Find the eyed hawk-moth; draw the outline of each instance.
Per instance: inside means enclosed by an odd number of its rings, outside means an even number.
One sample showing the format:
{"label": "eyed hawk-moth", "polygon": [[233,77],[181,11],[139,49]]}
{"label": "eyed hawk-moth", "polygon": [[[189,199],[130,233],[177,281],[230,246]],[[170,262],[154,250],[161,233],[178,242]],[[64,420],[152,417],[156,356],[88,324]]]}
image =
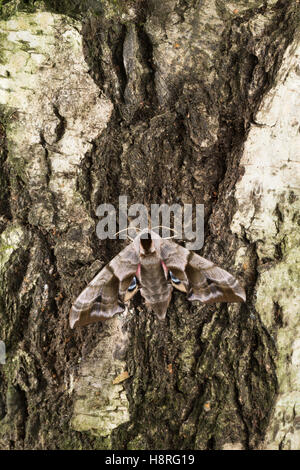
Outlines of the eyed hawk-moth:
{"label": "eyed hawk-moth", "polygon": [[189,302],[198,300],[206,304],[221,302],[242,302],[246,300],[245,290],[233,276],[210,261],[170,240],[163,239],[153,230],[146,229],[136,236],[133,241],[106,265],[94,278],[81,293],[75,301],[70,312],[70,324],[71,328],[77,327],[104,320],[124,311],[125,305],[139,290],[148,307],[152,309],[160,321],[165,318],[173,290],[175,288],[187,294]]}

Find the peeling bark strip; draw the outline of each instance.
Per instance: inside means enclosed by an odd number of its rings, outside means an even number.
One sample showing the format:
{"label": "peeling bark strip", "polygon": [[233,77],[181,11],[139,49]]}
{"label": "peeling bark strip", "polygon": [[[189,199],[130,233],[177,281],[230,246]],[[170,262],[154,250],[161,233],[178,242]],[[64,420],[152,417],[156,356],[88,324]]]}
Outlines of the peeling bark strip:
{"label": "peeling bark strip", "polygon": [[[297,312],[299,181],[296,174],[299,144],[299,120],[296,110],[298,98],[299,2],[275,0],[231,1],[134,0],[127,2],[116,0],[86,1],[83,12],[77,2],[46,0],[46,11],[16,12],[14,0],[2,7],[0,62],[0,340],[6,344],[6,363],[0,365],[0,448],[33,449],[214,449],[299,448],[299,316]],[[175,295],[163,327],[144,310],[138,298],[127,317],[114,317],[110,326],[98,324],[72,333],[68,326],[68,313],[73,299],[106,263],[120,251],[119,241],[98,242],[95,234],[97,207],[104,202],[116,205],[120,194],[126,194],[130,203],[205,204],[206,234],[203,255],[231,272],[247,286],[246,306],[189,306],[179,294]],[[113,380],[127,370],[129,379],[113,385]]]}

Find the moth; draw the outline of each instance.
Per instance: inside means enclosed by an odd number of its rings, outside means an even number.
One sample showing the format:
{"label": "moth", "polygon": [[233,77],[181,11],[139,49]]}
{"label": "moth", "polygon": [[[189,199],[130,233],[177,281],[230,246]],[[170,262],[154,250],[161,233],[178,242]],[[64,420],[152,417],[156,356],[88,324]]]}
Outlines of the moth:
{"label": "moth", "polygon": [[139,291],[149,308],[153,310],[159,320],[164,320],[171,299],[173,288],[185,293],[189,301],[194,301],[198,300],[206,304],[221,302],[242,302],[246,300],[245,290],[233,276],[210,261],[179,245],[173,241],[161,238],[157,233],[149,229],[145,229],[124,249],[102,269],[81,293],[75,301],[70,312],[70,328],[105,320],[124,311],[126,303]]}

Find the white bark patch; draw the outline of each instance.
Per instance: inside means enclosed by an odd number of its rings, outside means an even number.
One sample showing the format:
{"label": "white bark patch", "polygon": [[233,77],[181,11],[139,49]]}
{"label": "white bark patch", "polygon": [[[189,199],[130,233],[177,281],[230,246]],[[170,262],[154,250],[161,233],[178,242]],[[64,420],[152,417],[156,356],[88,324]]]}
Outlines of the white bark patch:
{"label": "white bark patch", "polygon": [[[33,14],[20,13],[6,22],[0,22],[1,47],[0,80],[0,102],[14,117],[8,126],[9,158],[18,167],[21,178],[25,179],[34,204],[29,216],[30,224],[42,226],[47,230],[54,229],[54,219],[56,228],[63,231],[74,222],[89,225],[94,224],[84,209],[80,194],[76,192],[76,182],[79,166],[85,155],[92,147],[92,141],[98,136],[109,120],[112,110],[112,103],[100,95],[100,91],[91,78],[82,51],[82,38],[78,30],[80,25],[66,17],[45,12]],[[56,200],[55,208],[48,208]]]}
{"label": "white bark patch", "polygon": [[2,275],[5,271],[6,264],[8,263],[12,254],[20,247],[25,244],[25,232],[21,226],[17,225],[10,225],[0,234],[0,274]]}
{"label": "white bark patch", "polygon": [[[8,161],[19,177],[25,181],[31,198],[32,208],[28,217],[30,223],[53,233],[61,233],[75,226],[86,232],[93,230],[94,224],[77,189],[77,178],[80,171],[79,167],[87,152],[92,149],[92,142],[107,125],[113,108],[112,103],[104,97],[100,96],[100,92],[88,73],[88,67],[84,59],[82,48],[82,38],[78,30],[81,25],[66,17],[45,12],[33,14],[20,13],[8,21],[0,23],[1,48],[0,53],[0,104],[4,105],[8,115],[7,132],[9,152]],[[114,428],[129,419],[127,398],[122,383],[113,385],[114,378],[124,371],[125,362],[114,355],[115,345],[121,342],[124,347],[125,337],[121,330],[122,321],[117,318],[110,321],[99,338],[99,345],[93,352],[93,357],[82,359],[78,376],[66,375],[65,382],[69,392],[75,394],[73,428],[79,431],[89,431],[102,436],[108,436]],[[0,237],[0,271],[22,240],[23,233],[17,227],[7,229]],[[67,249],[77,247],[79,260],[86,262],[91,258],[91,248],[75,241],[71,243],[58,238],[55,250],[58,260],[68,256]],[[47,295],[47,285],[43,293]]]}
{"label": "white bark patch", "polygon": [[256,309],[264,322],[275,338],[278,351],[277,370],[279,385],[279,395],[269,427],[265,444],[266,448],[299,449],[299,431],[293,424],[295,418],[300,412],[300,371],[299,367],[300,347],[300,318],[299,311],[300,289],[299,277],[300,255],[299,251],[300,239],[299,226],[300,218],[300,121],[299,117],[300,101],[300,83],[299,66],[300,46],[298,37],[286,51],[275,85],[265,97],[257,114],[246,141],[241,163],[245,168],[245,173],[237,185],[235,194],[238,204],[238,210],[234,216],[231,227],[234,232],[241,237],[245,234],[249,242],[256,244],[259,261],[259,275],[256,287],[257,298]]}
{"label": "white bark patch", "polygon": [[97,347],[95,347],[89,357],[84,357],[80,363],[79,370],[74,382],[72,377],[72,389],[74,389],[75,397],[74,411],[72,421],[72,427],[78,431],[89,431],[96,435],[104,437],[109,437],[113,429],[125,422],[129,421],[129,406],[123,382],[114,384],[114,380],[125,370],[126,363],[122,358],[124,354],[127,343],[127,333],[123,330],[124,320],[120,316],[116,316],[108,322],[103,324],[103,330],[99,335],[99,341]]}

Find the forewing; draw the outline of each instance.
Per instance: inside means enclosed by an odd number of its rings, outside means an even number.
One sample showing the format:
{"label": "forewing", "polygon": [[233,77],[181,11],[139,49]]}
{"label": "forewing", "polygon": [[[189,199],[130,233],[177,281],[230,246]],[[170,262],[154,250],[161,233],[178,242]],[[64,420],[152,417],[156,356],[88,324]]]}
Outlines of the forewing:
{"label": "forewing", "polygon": [[198,300],[204,303],[229,302],[242,302],[246,300],[246,295],[244,289],[239,283],[239,281],[226,271],[220,268],[210,261],[192,252],[186,268],[186,272],[191,290],[188,299],[189,301]]}
{"label": "forewing", "polygon": [[138,258],[132,245],[129,245],[116,256],[108,265],[104,267],[80,294],[72,306],[70,313],[70,324],[71,328],[85,325],[107,319],[112,317],[117,313],[124,311],[124,308],[120,301],[123,297],[138,267]]}
{"label": "forewing", "polygon": [[173,286],[180,290],[186,289],[189,293],[188,300],[192,301],[199,300],[204,303],[229,302],[242,302],[246,300],[245,292],[243,288],[235,278],[225,270],[220,268],[210,261],[200,256],[173,242],[162,240],[161,251],[162,259],[167,267],[181,283],[177,285],[173,283]]}

